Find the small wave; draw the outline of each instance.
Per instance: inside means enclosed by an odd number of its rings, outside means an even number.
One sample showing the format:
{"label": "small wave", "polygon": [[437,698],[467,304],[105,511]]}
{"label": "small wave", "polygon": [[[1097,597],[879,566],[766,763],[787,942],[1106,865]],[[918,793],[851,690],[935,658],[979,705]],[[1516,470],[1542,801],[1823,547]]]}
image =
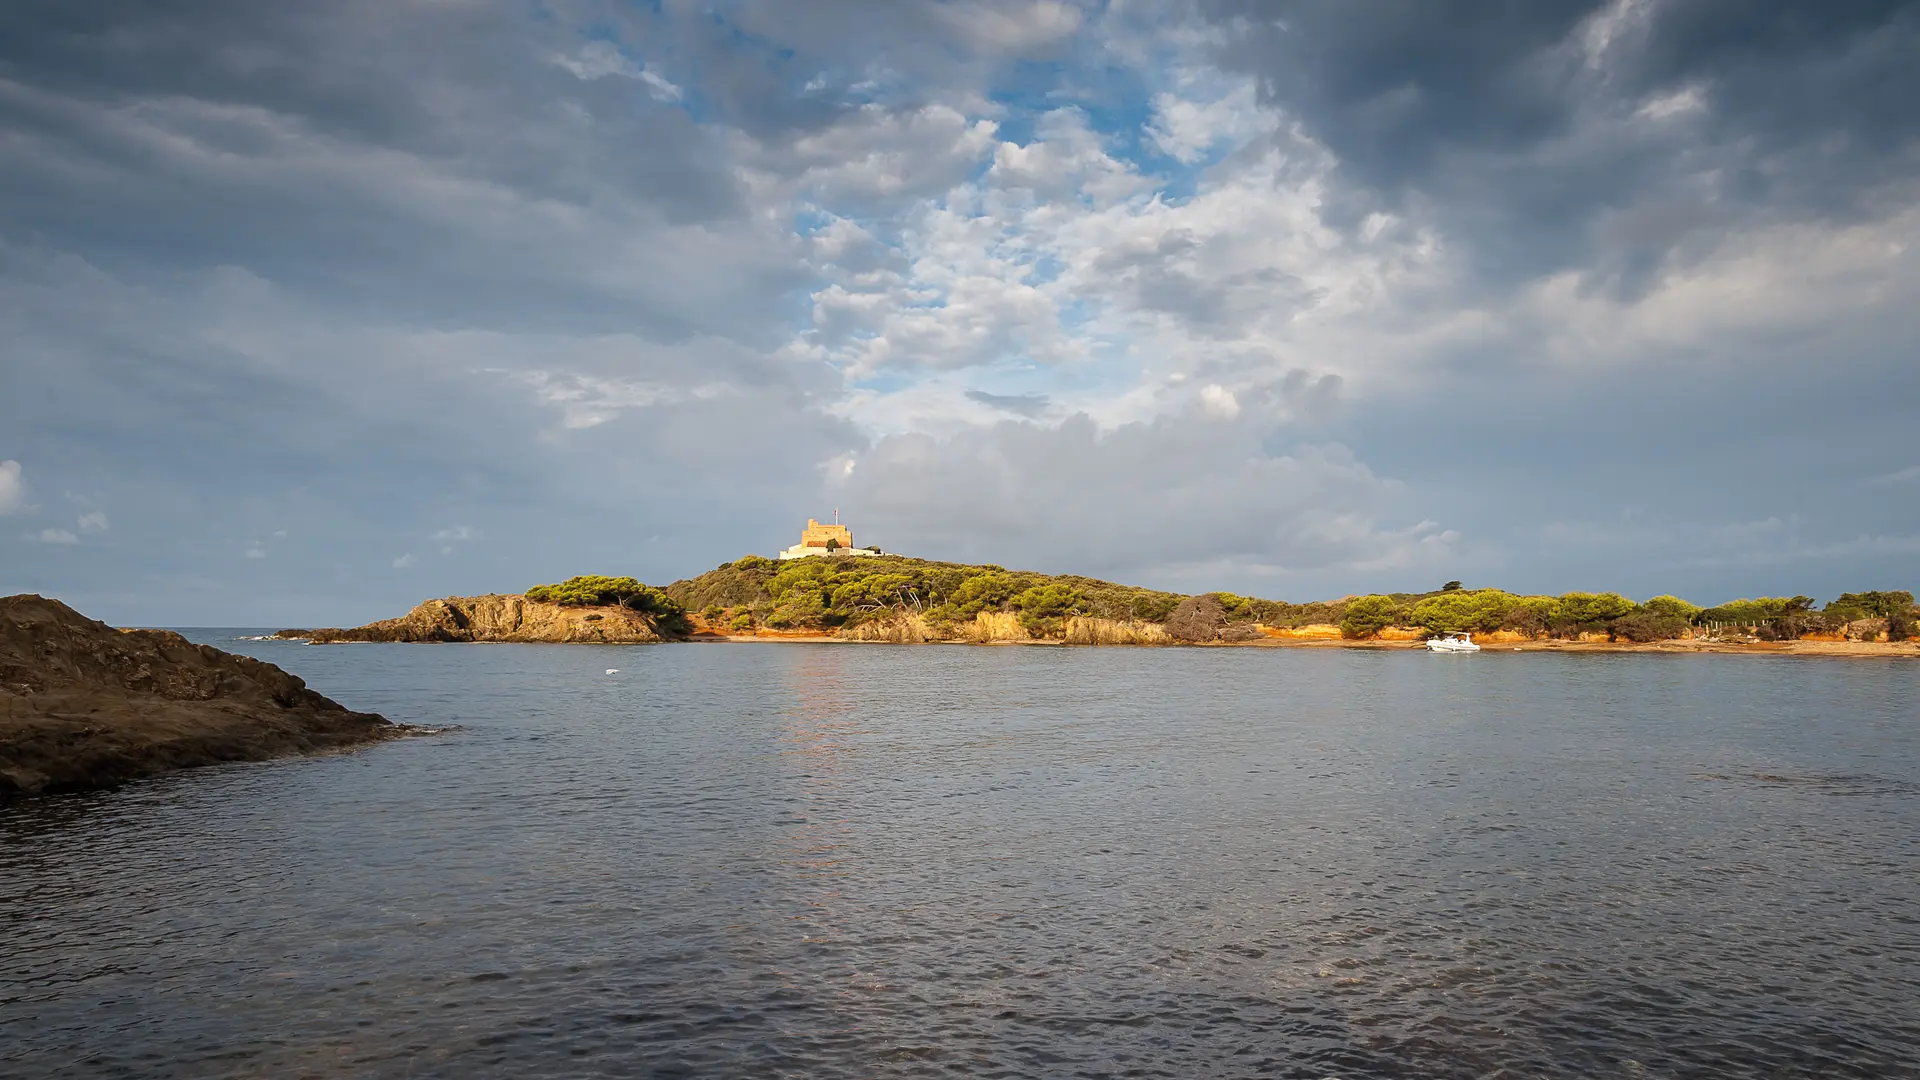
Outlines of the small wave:
{"label": "small wave", "polygon": [[1805,790],[1821,794],[1844,796],[1910,794],[1917,790],[1916,785],[1897,779],[1857,773],[1796,775],[1767,772],[1740,772],[1736,773],[1696,773],[1694,779],[1739,783],[1760,787]]}

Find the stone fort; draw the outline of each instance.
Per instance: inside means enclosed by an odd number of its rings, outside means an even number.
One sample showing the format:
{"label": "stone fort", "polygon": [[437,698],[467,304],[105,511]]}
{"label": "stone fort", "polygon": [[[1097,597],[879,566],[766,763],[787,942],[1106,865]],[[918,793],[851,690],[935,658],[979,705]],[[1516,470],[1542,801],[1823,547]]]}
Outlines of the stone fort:
{"label": "stone fort", "polygon": [[[854,548],[850,529],[838,523],[824,524],[809,518],[799,544],[781,551],[779,558],[786,559],[830,555],[874,555],[878,551]],[[829,548],[829,541],[837,542],[835,547]]]}

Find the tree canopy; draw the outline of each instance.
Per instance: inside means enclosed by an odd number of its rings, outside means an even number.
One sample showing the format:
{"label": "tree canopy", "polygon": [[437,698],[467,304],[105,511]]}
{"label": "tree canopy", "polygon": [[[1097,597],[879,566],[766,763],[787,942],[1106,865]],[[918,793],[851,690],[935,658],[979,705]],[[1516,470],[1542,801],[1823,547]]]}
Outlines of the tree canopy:
{"label": "tree canopy", "polygon": [[553,603],[565,606],[623,606],[676,625],[684,621],[684,609],[663,590],[644,584],[629,576],[580,575],[557,584],[538,585],[528,588],[524,595],[529,601]]}

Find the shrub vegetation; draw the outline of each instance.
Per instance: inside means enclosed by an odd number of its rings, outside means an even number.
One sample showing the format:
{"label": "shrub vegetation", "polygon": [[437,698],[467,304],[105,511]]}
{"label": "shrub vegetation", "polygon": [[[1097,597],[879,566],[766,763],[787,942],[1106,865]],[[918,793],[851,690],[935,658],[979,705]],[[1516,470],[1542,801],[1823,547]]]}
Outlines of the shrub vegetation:
{"label": "shrub vegetation", "polygon": [[959,628],[983,612],[1014,614],[1030,635],[1057,638],[1073,616],[1162,623],[1175,640],[1198,642],[1244,640],[1257,636],[1256,624],[1285,629],[1317,624],[1338,626],[1343,636],[1363,640],[1391,627],[1420,628],[1432,633],[1513,631],[1529,637],[1599,635],[1641,643],[1687,636],[1697,627],[1783,639],[1875,619],[1899,640],[1914,632],[1916,620],[1911,592],[1846,593],[1820,611],[1808,597],[1745,599],[1704,609],[1676,596],[1658,596],[1641,603],[1614,592],[1573,592],[1556,596],[1522,595],[1489,588],[1469,589],[1451,581],[1433,592],[1376,594],[1325,602],[1295,604],[1221,592],[1187,596],[1072,575],[1047,575],[990,565],[964,565],[883,555],[854,558],[835,556],[779,561],[751,555],[666,587],[666,598],[686,610],[701,610],[711,624],[834,631],[907,612],[923,617],[937,634],[959,636]]}
{"label": "shrub vegetation", "polygon": [[1164,621],[1182,596],[1073,575],[1048,575],[988,565],[971,566],[882,555],[857,557],[826,556],[778,561],[751,555],[667,587],[668,596],[684,607],[746,613],[772,628],[836,630],[908,612],[920,615],[937,629],[952,629],[984,612],[1013,612],[1031,635],[1058,636],[1071,616],[1082,615],[1121,620]]}
{"label": "shrub vegetation", "polygon": [[656,624],[676,632],[684,632],[688,626],[684,608],[661,589],[644,584],[629,576],[582,575],[570,578],[558,584],[538,585],[528,588],[524,594],[529,601],[553,603],[565,606],[623,606],[652,617]]}

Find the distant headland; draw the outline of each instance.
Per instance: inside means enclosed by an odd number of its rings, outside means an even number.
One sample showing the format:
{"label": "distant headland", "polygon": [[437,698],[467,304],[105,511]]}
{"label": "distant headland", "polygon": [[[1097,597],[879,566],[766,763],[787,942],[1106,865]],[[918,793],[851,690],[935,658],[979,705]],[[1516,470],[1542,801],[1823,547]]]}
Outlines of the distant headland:
{"label": "distant headland", "polygon": [[1218,592],[1184,595],[1087,578],[926,560],[853,547],[850,529],[810,520],[800,542],[776,559],[749,556],[659,588],[628,577],[583,576],[513,594],[431,599],[398,618],[349,629],[284,632],[319,643],[373,641],[642,643],[709,640],[940,642],[1114,645],[1406,645],[1445,632],[1468,632],[1484,643],[1522,650],[1787,651],[1826,655],[1920,655],[1920,616],[1910,590],[1882,590],[1843,594],[1823,606],[1811,597],[1761,597],[1705,607],[1669,595],[1636,601],[1612,592],[1523,595],[1449,582],[1431,592],[1358,595],[1330,601],[1291,603]]}

